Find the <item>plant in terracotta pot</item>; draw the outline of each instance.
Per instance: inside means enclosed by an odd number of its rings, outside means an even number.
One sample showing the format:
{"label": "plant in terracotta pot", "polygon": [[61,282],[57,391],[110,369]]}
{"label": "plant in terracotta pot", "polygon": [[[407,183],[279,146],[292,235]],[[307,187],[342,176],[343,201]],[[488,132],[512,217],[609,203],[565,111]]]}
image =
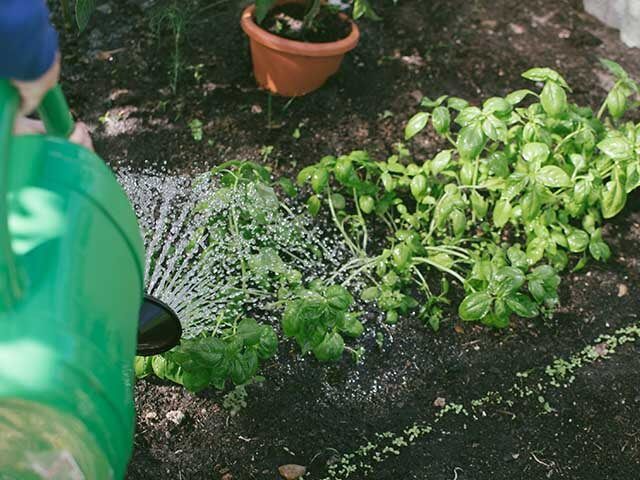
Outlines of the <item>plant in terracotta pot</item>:
{"label": "plant in terracotta pot", "polygon": [[324,84],[329,77],[337,72],[345,54],[357,45],[359,38],[359,28],[343,10],[352,8],[352,17],[356,19],[361,17],[378,18],[367,0],[355,0],[351,2],[338,1],[326,2],[322,0],[257,0],[243,11],[241,22],[241,26],[250,39],[251,52],[255,77],[259,85],[274,93],[285,96],[300,96],[316,90]]}

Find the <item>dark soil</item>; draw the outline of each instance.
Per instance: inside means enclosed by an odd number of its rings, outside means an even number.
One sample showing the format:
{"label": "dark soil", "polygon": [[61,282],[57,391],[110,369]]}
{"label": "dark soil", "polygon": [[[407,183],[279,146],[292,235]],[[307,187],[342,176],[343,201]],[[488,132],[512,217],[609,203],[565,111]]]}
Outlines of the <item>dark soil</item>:
{"label": "dark soil", "polygon": [[[168,34],[156,38],[149,21],[160,2],[121,0],[103,3],[85,34],[63,34],[64,85],[76,114],[92,127],[97,151],[114,167],[169,169],[178,172],[198,171],[230,159],[266,160],[277,173],[291,172],[326,155],[365,149],[380,158],[389,155],[423,94],[432,98],[447,93],[475,101],[528,85],[519,74],[534,65],[557,68],[573,87],[573,100],[597,108],[612,80],[599,66],[598,57],[612,58],[622,64],[635,78],[640,78],[640,51],[624,47],[617,34],[584,13],[578,0],[409,0],[372,2],[384,21],[362,23],[361,45],[347,57],[339,74],[317,93],[292,100],[270,97],[255,87],[244,36],[238,24],[241,7],[230,1],[205,14],[191,14],[180,52],[181,66],[176,95],[169,88],[173,40]],[[384,349],[376,349],[374,340],[362,364],[355,365],[347,358],[337,366],[321,367],[310,358],[300,359],[289,346],[282,346],[278,361],[264,367],[265,383],[249,387],[248,406],[233,418],[222,407],[223,395],[211,390],[195,396],[175,386],[144,380],[135,385],[138,419],[134,453],[128,479],[275,479],[278,464],[297,463],[308,466],[314,478],[322,478],[327,462],[340,453],[351,452],[379,432],[400,430],[417,420],[433,418],[435,398],[464,402],[513,384],[515,372],[540,367],[583,348],[600,334],[635,321],[640,309],[640,199],[637,194],[605,231],[615,253],[607,265],[592,264],[584,271],[564,277],[561,308],[551,321],[517,322],[501,333],[461,324],[452,315],[436,335],[410,318],[384,330]],[[442,421],[438,431],[377,466],[370,479],[595,479],[640,478],[640,353],[638,345],[628,343],[610,360],[598,362],[580,371],[573,386],[547,399],[556,411],[543,416],[527,402],[514,405],[508,414],[492,411],[475,423],[457,415]],[[429,132],[411,145],[418,159],[435,152],[439,144]],[[187,124],[195,118],[203,122],[203,141],[195,141]],[[177,426],[165,417],[173,409],[185,413],[185,420]]]}
{"label": "dark soil", "polygon": [[288,4],[276,7],[269,12],[261,26],[270,32],[281,37],[304,42],[317,43],[333,42],[347,37],[351,31],[351,24],[340,17],[337,13],[326,8],[321,8],[309,26],[305,26],[304,22],[307,9],[305,5],[297,4]]}

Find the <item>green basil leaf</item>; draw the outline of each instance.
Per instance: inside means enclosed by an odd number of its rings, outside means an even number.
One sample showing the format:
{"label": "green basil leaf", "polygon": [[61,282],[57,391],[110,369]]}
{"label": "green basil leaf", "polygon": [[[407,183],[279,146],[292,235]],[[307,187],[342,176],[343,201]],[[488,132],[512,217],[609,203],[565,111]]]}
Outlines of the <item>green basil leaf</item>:
{"label": "green basil leaf", "polygon": [[430,114],[426,112],[419,112],[412,117],[407,124],[405,128],[405,139],[407,140],[413,137],[420,132],[425,128],[428,122]]}
{"label": "green basil leaf", "polygon": [[372,196],[366,195],[362,195],[364,196],[360,196],[358,200],[358,204],[363,213],[368,214],[369,214],[374,210],[375,206],[375,201]]}
{"label": "green basil leaf", "polygon": [[624,69],[617,63],[611,60],[600,58],[600,63],[611,73],[616,77],[620,79],[629,77]]}
{"label": "green basil leaf", "polygon": [[459,125],[463,127],[467,126],[473,123],[477,123],[480,119],[482,115],[482,111],[477,107],[473,106],[471,107],[467,107],[460,111],[456,118],[455,122]]}
{"label": "green basil leaf", "polygon": [[277,351],[278,345],[278,339],[277,335],[275,331],[272,327],[265,325],[261,326],[261,333],[257,350],[258,357],[262,360],[266,360],[274,356]]}
{"label": "green basil leaf", "polygon": [[528,143],[523,147],[522,151],[522,155],[524,159],[528,162],[536,164],[541,164],[546,161],[550,154],[550,148],[545,144],[532,142],[534,143]]}
{"label": "green basil leaf", "polygon": [[538,315],[538,310],[537,306],[533,300],[527,295],[520,293],[515,293],[505,299],[507,306],[512,310],[519,316],[525,318],[532,318]]}
{"label": "green basil leaf", "polygon": [[567,187],[571,186],[571,177],[563,170],[559,166],[549,165],[542,168],[536,172],[536,177],[537,181],[548,187]]}
{"label": "green basil leaf", "polygon": [[570,252],[579,253],[585,251],[589,244],[589,235],[585,231],[578,229],[573,229],[567,236],[567,241],[569,248]]}
{"label": "green basil leaf", "polygon": [[300,172],[299,172],[296,178],[296,182],[301,186],[305,183],[310,180],[312,175],[316,168],[314,165],[303,168]]}
{"label": "green basil leaf", "polygon": [[285,309],[282,320],[282,325],[285,336],[290,337],[296,336],[300,331],[302,327],[302,324],[300,316],[300,309],[303,302],[302,300],[295,300],[289,303],[288,303]]}
{"label": "green basil leaf", "polygon": [[317,194],[322,193],[328,184],[329,176],[328,170],[325,168],[316,168],[313,173],[311,177],[311,184],[313,191]]}
{"label": "green basil leaf", "polygon": [[509,221],[512,211],[512,207],[509,201],[505,199],[501,199],[496,202],[493,213],[493,222],[497,228],[502,228]]}
{"label": "green basil leaf", "polygon": [[498,97],[491,97],[484,102],[483,107],[483,113],[489,116],[494,113],[503,116],[509,115],[512,109],[512,105],[506,100],[502,98]]}
{"label": "green basil leaf", "polygon": [[541,103],[544,110],[547,114],[553,117],[557,117],[566,112],[568,104],[567,101],[567,96],[565,90],[558,84],[554,82],[547,82],[544,87],[540,96]]}
{"label": "green basil leaf", "polygon": [[467,221],[464,213],[461,210],[455,209],[451,212],[450,216],[453,232],[456,237],[459,238],[465,233],[467,226]]}
{"label": "green basil leaf", "polygon": [[421,174],[417,174],[419,175],[414,176],[410,184],[410,189],[413,197],[417,200],[422,199],[426,193],[427,189],[427,181],[425,176]]}
{"label": "green basil leaf", "polygon": [[211,377],[210,376],[210,371],[206,370],[197,370],[193,371],[184,371],[182,374],[182,385],[188,390],[192,392],[198,392],[209,386]]}
{"label": "green basil leaf", "polygon": [[522,271],[518,268],[510,266],[503,266],[496,271],[492,279],[491,284],[492,287],[498,296],[508,295],[517,291],[524,285],[526,279]]}
{"label": "green basil leaf", "polygon": [[431,172],[435,175],[446,169],[449,165],[451,161],[452,155],[452,150],[443,150],[438,153],[431,162]]}
{"label": "green basil leaf", "polygon": [[361,299],[366,302],[369,302],[374,300],[378,298],[379,294],[379,290],[377,286],[373,286],[367,288],[362,291],[361,295]]}
{"label": "green basil leaf", "polygon": [[557,83],[568,90],[568,85],[562,76],[561,76],[555,71],[549,68],[543,68],[537,67],[529,70],[522,74],[522,77],[533,81],[540,82],[545,82],[549,81]]}
{"label": "green basil leaf", "polygon": [[507,127],[505,123],[494,115],[491,114],[487,116],[482,124],[482,129],[485,135],[491,139],[497,141],[506,141],[507,133]]}
{"label": "green basil leaf", "polygon": [[486,199],[475,190],[473,190],[471,194],[471,198],[472,208],[475,214],[478,218],[482,219],[486,216],[488,209],[488,203]]}
{"label": "green basil leaf", "polygon": [[351,314],[346,314],[344,324],[341,330],[342,332],[349,336],[354,338],[360,336],[364,331],[364,327],[362,323],[357,319],[355,315]]}
{"label": "green basil leaf", "polygon": [[529,266],[527,260],[526,254],[521,249],[519,245],[512,245],[507,251],[507,256],[512,266],[524,271],[526,271]]}
{"label": "green basil leaf", "polygon": [[357,20],[362,17],[364,17],[370,20],[377,21],[381,19],[376,13],[368,1],[369,0],[355,0],[353,8],[353,18]]}
{"label": "green basil leaf", "polygon": [[75,12],[76,22],[79,30],[82,31],[86,28],[96,6],[96,0],[76,0],[75,7]]}
{"label": "green basil leaf", "polygon": [[435,131],[441,135],[448,133],[450,128],[451,117],[448,108],[440,106],[433,110],[432,115],[432,121]]}
{"label": "green basil leaf", "polygon": [[508,327],[509,323],[509,317],[508,313],[504,313],[500,315],[492,312],[482,319],[482,323],[493,328],[497,328],[500,329]]}
{"label": "green basil leaf", "polygon": [[327,334],[321,343],[314,348],[313,352],[316,358],[321,362],[336,361],[340,359],[344,350],[344,339],[337,333],[333,332]]}
{"label": "green basil leaf", "polygon": [[475,123],[463,127],[460,131],[458,136],[457,147],[458,151],[463,159],[475,159],[481,152],[485,143],[485,138],[480,125],[481,124]]}
{"label": "green basil leaf", "polygon": [[513,92],[509,94],[505,97],[506,101],[510,103],[513,106],[517,105],[528,95],[535,95],[535,93],[527,89],[518,90]]}
{"label": "green basil leaf", "polygon": [[625,160],[630,158],[633,154],[633,148],[625,136],[618,132],[609,134],[604,140],[597,144],[597,147],[607,156],[615,160]]}
{"label": "green basil leaf", "polygon": [[614,119],[618,119],[623,116],[625,112],[627,107],[626,102],[626,96],[622,88],[618,87],[614,87],[608,94],[606,98],[606,102],[607,108],[610,114]]}
{"label": "green basil leaf", "polygon": [[427,108],[434,108],[440,106],[448,97],[447,95],[443,95],[441,96],[435,100],[431,100],[427,97],[423,97],[420,103],[421,106]]}
{"label": "green basil leaf", "polygon": [[255,319],[251,318],[246,318],[239,322],[237,329],[237,334],[243,341],[245,346],[251,346],[259,343],[262,331]]}
{"label": "green basil leaf", "polygon": [[152,373],[153,373],[152,360],[153,357],[148,357],[136,356],[134,362],[134,371],[136,378],[143,378]]}
{"label": "green basil leaf", "polygon": [[247,383],[256,373],[259,365],[257,353],[251,349],[237,355],[231,362],[230,373],[231,379],[235,385],[242,385]]}
{"label": "green basil leaf", "polygon": [[472,321],[479,320],[485,316],[490,310],[493,299],[487,292],[474,292],[465,297],[465,298],[460,305],[458,311],[460,318],[466,321]]}
{"label": "green basil leaf", "polygon": [[333,205],[336,210],[341,210],[345,209],[346,205],[346,200],[344,196],[339,193],[332,193],[331,196],[331,200]]}
{"label": "green basil leaf", "polygon": [[537,237],[530,241],[527,246],[526,254],[529,265],[533,265],[539,262],[543,258],[547,242],[545,238]]}
{"label": "green basil leaf", "polygon": [[333,308],[340,311],[345,311],[349,308],[353,301],[353,297],[346,288],[341,285],[333,285],[328,287],[325,294],[328,304]]}
{"label": "green basil leaf", "polygon": [[316,216],[318,213],[321,207],[321,203],[320,199],[316,195],[312,195],[307,201],[307,207],[309,212],[312,216]]}
{"label": "green basil leaf", "polygon": [[613,173],[613,177],[605,186],[601,194],[601,206],[603,217],[606,219],[611,218],[618,214],[625,206],[627,196],[624,183],[624,179],[625,175],[622,171],[620,167],[616,167]]}

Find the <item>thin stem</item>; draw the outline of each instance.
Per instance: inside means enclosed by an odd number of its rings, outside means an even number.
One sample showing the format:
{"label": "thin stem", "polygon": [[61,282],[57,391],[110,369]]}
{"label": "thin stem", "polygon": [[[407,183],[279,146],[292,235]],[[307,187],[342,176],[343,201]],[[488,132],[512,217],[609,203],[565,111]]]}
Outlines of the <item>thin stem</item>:
{"label": "thin stem", "polygon": [[558,143],[558,144],[554,149],[554,154],[558,152],[561,146],[563,146],[566,142],[574,137],[580,133],[581,133],[587,129],[584,126],[579,129],[564,137],[562,141]]}
{"label": "thin stem", "polygon": [[412,269],[420,279],[419,285],[423,286],[423,290],[426,294],[429,299],[432,295],[432,293],[429,286],[424,277],[418,268],[414,265],[413,264]]}
{"label": "thin stem", "polygon": [[347,245],[353,254],[357,256],[365,256],[359,254],[361,253],[346,232],[342,224],[338,219],[333,204],[331,197],[330,190],[327,189],[327,195],[328,203],[334,224],[335,224],[343,236]]}
{"label": "thin stem", "polygon": [[362,250],[366,252],[368,240],[368,232],[365,220],[360,209],[357,195],[355,187],[353,189],[353,195],[354,201],[356,208],[357,214],[363,231]]}
{"label": "thin stem", "polygon": [[449,274],[455,278],[463,285],[465,285],[465,281],[463,277],[462,277],[456,272],[448,268],[438,264],[427,258],[423,257],[414,257],[413,260],[430,265],[437,269]]}

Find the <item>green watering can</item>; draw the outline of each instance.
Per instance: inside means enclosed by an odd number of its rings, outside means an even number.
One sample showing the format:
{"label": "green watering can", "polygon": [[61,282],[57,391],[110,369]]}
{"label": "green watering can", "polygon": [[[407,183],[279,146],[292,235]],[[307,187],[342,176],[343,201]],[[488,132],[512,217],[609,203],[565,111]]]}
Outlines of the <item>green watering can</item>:
{"label": "green watering can", "polygon": [[180,334],[179,321],[163,303],[143,295],[144,249],[135,213],[111,171],[97,155],[66,140],[75,126],[59,86],[46,94],[39,111],[49,135],[12,136],[12,130],[20,99],[10,82],[0,79],[0,480],[54,479],[59,480],[123,479],[131,453],[134,426],[133,365],[135,354],[156,354],[177,344]]}

